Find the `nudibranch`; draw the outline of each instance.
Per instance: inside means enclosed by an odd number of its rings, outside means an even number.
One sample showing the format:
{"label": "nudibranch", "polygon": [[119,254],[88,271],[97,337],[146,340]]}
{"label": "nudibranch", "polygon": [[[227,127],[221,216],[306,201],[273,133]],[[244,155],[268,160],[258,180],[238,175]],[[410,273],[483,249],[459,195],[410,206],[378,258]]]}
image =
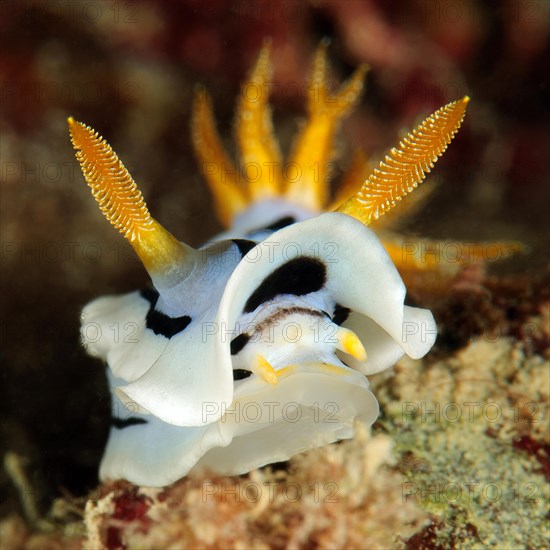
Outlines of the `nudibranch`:
{"label": "nudibranch", "polygon": [[[126,295],[96,298],[82,312],[82,338],[88,353],[106,362],[113,403],[113,423],[100,470],[102,480],[122,478],[145,486],[165,486],[193,471],[205,470],[223,474],[240,474],[318,446],[353,437],[356,418],[372,425],[379,413],[377,400],[369,389],[367,376],[389,368],[405,354],[420,359],[431,349],[436,337],[436,324],[430,311],[404,305],[405,287],[394,264],[396,242],[382,242],[369,227],[419,185],[450,142],[464,118],[468,97],[452,102],[431,115],[395,147],[364,181],[352,181],[353,167],[336,197],[329,199],[326,166],[332,155],[334,133],[361,96],[366,67],[361,65],[335,94],[327,89],[326,43],[322,43],[314,59],[307,100],[308,118],[284,162],[273,132],[266,84],[271,77],[270,44],[263,47],[243,89],[252,84],[262,95],[241,94],[237,108],[236,131],[241,164],[251,169],[237,171],[216,131],[211,102],[204,89],[197,89],[192,116],[193,147],[203,170],[214,197],[217,213],[228,230],[197,250],[181,242],[153,219],[135,182],[107,142],[89,127],[69,117],[70,135],[86,180],[105,217],[128,239],[150,276],[153,286]],[[115,340],[110,327],[115,323],[137,327],[132,339]],[[95,326],[97,337],[90,338],[89,326]],[[249,174],[240,181],[235,174]]]}

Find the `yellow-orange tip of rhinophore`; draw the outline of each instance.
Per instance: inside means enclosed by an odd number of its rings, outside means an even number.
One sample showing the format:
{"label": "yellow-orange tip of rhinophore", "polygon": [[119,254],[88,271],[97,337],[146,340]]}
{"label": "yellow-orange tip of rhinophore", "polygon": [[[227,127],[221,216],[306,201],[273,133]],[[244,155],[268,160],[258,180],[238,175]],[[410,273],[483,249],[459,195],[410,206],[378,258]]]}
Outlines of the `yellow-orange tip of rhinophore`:
{"label": "yellow-orange tip of rhinophore", "polygon": [[85,127],[85,125],[74,118],[75,117],[70,116],[67,118],[67,122],[71,133],[73,135],[75,130],[78,126]]}
{"label": "yellow-orange tip of rhinophore", "polygon": [[71,137],[74,137],[74,135],[76,127],[79,123],[71,116],[70,115],[67,119],[68,127],[69,127],[69,131],[71,135]]}
{"label": "yellow-orange tip of rhinophore", "polygon": [[456,104],[461,105],[463,106],[464,110],[465,110],[467,106],[470,101],[470,97],[466,95],[461,99],[456,101]]}

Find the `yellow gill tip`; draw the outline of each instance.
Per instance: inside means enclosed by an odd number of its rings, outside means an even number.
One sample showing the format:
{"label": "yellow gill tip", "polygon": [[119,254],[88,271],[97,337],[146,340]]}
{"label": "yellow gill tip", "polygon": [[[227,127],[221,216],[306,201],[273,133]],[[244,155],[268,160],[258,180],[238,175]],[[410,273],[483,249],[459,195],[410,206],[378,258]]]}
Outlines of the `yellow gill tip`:
{"label": "yellow gill tip", "polygon": [[217,130],[215,122],[211,97],[203,85],[196,85],[194,91],[193,103],[191,117],[191,135],[194,152],[204,177],[213,195],[215,207],[218,216],[224,225],[230,226],[233,219],[248,206],[248,198],[243,187],[239,185],[237,176],[238,171],[223,145]]}
{"label": "yellow gill tip", "polygon": [[[252,68],[242,86],[242,92],[237,105],[235,130],[240,160],[247,190],[252,202],[279,196],[283,185],[281,167],[283,163],[280,148],[274,133],[271,109],[269,103],[269,82],[272,76],[273,70],[271,59],[271,41],[264,43]],[[269,167],[263,177],[249,177],[249,167],[258,167],[262,170]]]}

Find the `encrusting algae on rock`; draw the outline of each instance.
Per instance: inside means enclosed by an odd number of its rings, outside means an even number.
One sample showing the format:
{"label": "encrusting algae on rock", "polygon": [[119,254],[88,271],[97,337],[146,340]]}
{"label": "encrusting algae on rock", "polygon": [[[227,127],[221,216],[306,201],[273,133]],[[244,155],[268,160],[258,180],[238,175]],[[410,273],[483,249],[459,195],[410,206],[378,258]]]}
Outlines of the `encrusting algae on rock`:
{"label": "encrusting algae on rock", "polygon": [[[434,358],[413,363],[406,358],[397,363],[391,380],[384,374],[372,381],[385,413],[380,425],[394,439],[399,469],[405,476],[403,487],[404,501],[413,500],[433,515],[430,526],[416,535],[412,547],[422,548],[440,544],[444,547],[483,548],[543,548],[549,536],[548,507],[550,496],[550,445],[549,418],[550,390],[550,340],[548,276],[527,285],[521,280],[505,284],[489,278],[476,290],[456,293],[462,298],[463,315],[474,317],[474,311],[492,294],[491,313],[486,316],[482,334],[473,337],[452,354],[436,348]],[[454,326],[450,320],[446,329],[460,331],[458,318]],[[507,319],[512,309],[519,313],[512,323]]]}
{"label": "encrusting algae on rock", "polygon": [[[402,474],[387,465],[394,462],[391,438],[381,433],[372,439],[364,426],[359,426],[355,438],[342,444],[323,447],[292,458],[288,470],[258,469],[245,477],[197,477],[193,475],[164,490],[146,491],[120,483],[104,487],[110,493],[87,509],[90,520],[89,537],[85,546],[91,550],[110,536],[110,540],[132,547],[198,547],[253,548],[299,548],[312,545],[321,548],[386,548],[395,546],[396,532],[408,537],[419,527],[428,524],[428,514],[417,507],[414,502],[401,503]],[[124,505],[134,501],[146,503],[139,517],[128,519],[123,517]]]}

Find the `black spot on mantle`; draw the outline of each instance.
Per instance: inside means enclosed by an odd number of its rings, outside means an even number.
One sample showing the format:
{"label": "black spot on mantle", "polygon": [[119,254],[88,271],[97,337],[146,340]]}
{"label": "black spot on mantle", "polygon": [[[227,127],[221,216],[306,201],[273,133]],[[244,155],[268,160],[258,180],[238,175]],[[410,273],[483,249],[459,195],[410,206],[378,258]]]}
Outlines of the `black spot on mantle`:
{"label": "black spot on mantle", "polygon": [[143,289],[140,291],[140,295],[150,303],[152,307],[154,307],[158,301],[159,295],[158,291],[152,287],[148,287],[148,288]]}
{"label": "black spot on mantle", "polygon": [[265,228],[265,230],[269,230],[276,231],[280,229],[284,228],[293,224],[297,221],[296,220],[295,218],[291,216],[287,216],[278,220]]}
{"label": "black spot on mantle", "polygon": [[230,343],[230,351],[231,355],[235,355],[239,353],[243,349],[250,339],[250,335],[243,333],[233,339]]}
{"label": "black spot on mantle", "polygon": [[251,249],[255,247],[257,243],[255,241],[244,239],[233,239],[232,241],[238,248],[242,258],[243,257],[251,250]]}
{"label": "black spot on mantle", "polygon": [[332,318],[332,322],[338,325],[342,325],[347,319],[349,315],[351,310],[336,303],[334,310],[333,316]]}
{"label": "black spot on mantle", "polygon": [[161,335],[170,338],[184,330],[191,323],[191,317],[186,315],[179,317],[173,318],[166,315],[153,308],[147,313],[146,320],[146,326],[150,329],[157,335]]}
{"label": "black spot on mantle", "polygon": [[149,422],[145,419],[139,418],[135,418],[131,417],[126,419],[122,419],[113,417],[111,419],[111,424],[114,428],[118,429],[122,429],[137,425],[147,424]]}
{"label": "black spot on mantle", "polygon": [[304,256],[289,261],[278,268],[275,271],[268,275],[252,294],[247,301],[244,308],[244,312],[248,313],[253,311],[261,304],[272,299],[281,294],[289,294],[299,296],[305,295],[320,290],[324,285],[326,281],[326,268],[324,264],[317,259],[310,257]]}
{"label": "black spot on mantle", "polygon": [[143,298],[150,302],[151,306],[146,316],[146,327],[152,330],[157,335],[161,335],[169,339],[182,331],[189,325],[192,320],[190,316],[186,315],[178,317],[171,317],[155,309],[159,296],[158,292],[154,289],[148,288],[141,291],[140,293]]}
{"label": "black spot on mantle", "polygon": [[236,381],[248,378],[250,376],[251,376],[252,372],[247,370],[241,369],[234,369],[233,372],[233,380]]}

